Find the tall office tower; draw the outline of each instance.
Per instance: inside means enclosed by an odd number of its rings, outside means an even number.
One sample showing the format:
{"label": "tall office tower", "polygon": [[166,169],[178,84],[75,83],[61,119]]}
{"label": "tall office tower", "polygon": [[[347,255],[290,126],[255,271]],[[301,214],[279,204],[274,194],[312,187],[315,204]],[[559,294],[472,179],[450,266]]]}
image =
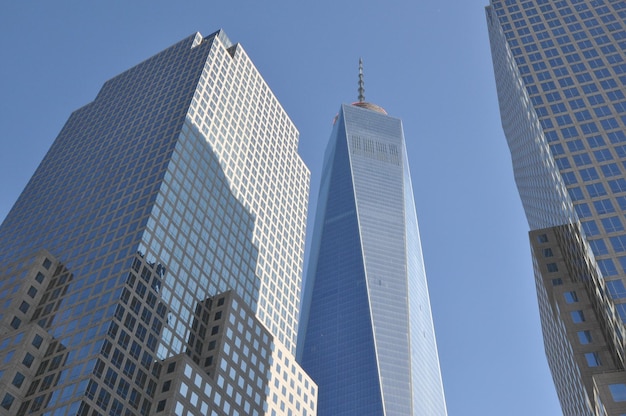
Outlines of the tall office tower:
{"label": "tall office tower", "polygon": [[105,83],[95,100],[73,113],[0,228],[0,414],[109,415],[168,414],[187,415],[315,414],[316,386],[295,362],[295,332],[303,254],[309,172],[297,153],[298,132],[240,45],[231,43],[222,30],[206,37],[196,33]]}
{"label": "tall office tower", "polygon": [[446,410],[414,201],[401,120],[389,116],[380,106],[365,102],[361,64],[359,86],[359,101],[351,105],[341,105],[326,152],[307,275],[298,357],[303,367],[319,386],[318,415],[446,415]]}
{"label": "tall office tower", "polygon": [[492,0],[486,11],[502,124],[511,152],[515,177],[530,229],[530,241],[546,355],[564,415],[626,414],[625,333],[623,323],[626,319],[626,216],[626,3],[621,0],[540,0],[528,1]]}

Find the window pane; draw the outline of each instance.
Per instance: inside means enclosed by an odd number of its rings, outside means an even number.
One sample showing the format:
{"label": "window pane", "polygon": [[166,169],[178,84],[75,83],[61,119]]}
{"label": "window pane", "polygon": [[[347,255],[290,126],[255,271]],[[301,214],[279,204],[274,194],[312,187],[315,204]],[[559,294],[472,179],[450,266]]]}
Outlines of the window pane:
{"label": "window pane", "polygon": [[580,331],[577,333],[578,335],[579,340],[581,344],[588,344],[592,342],[592,338],[590,332],[591,331],[586,330],[584,331]]}
{"label": "window pane", "polygon": [[618,383],[620,384],[610,384],[609,387],[612,396],[614,401],[617,402],[621,402],[626,401],[626,384]]}
{"label": "window pane", "polygon": [[598,353],[594,352],[590,352],[592,353],[586,353],[585,356],[587,363],[589,367],[597,367],[601,365],[600,359]]}

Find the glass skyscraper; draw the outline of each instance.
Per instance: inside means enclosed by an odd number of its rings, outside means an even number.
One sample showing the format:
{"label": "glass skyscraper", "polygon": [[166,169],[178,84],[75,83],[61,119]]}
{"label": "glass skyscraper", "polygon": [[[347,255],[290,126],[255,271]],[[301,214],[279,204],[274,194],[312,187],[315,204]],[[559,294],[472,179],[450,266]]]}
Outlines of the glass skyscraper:
{"label": "glass skyscraper", "polygon": [[410,176],[401,121],[387,115],[382,108],[364,101],[362,83],[359,102],[340,107],[326,151],[306,283],[298,356],[303,367],[319,386],[318,415],[446,415],[446,410]]}
{"label": "glass skyscraper", "polygon": [[298,132],[242,48],[220,31],[204,38],[198,32],[106,82],[95,100],[72,114],[0,228],[0,414],[93,415],[191,415],[316,414],[316,386],[294,361],[309,183],[309,172],[297,152]]}
{"label": "glass skyscraper", "polygon": [[515,177],[530,229],[529,233],[546,355],[564,415],[626,415],[625,331],[623,323],[626,319],[626,107],[626,3],[622,0],[536,0],[532,1],[492,0],[486,11],[502,124],[511,152]]}

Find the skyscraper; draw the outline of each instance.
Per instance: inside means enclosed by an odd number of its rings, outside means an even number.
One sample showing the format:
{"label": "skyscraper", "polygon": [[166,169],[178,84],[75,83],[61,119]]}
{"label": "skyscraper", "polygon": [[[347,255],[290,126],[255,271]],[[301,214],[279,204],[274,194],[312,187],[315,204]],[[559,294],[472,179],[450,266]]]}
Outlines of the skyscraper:
{"label": "skyscraper", "polygon": [[359,101],[351,105],[342,105],[336,119],[326,151],[306,283],[298,356],[303,367],[319,385],[318,415],[445,415],[446,411],[414,202],[401,121],[388,115],[381,107],[364,101],[362,66],[360,66]]}
{"label": "skyscraper", "polygon": [[106,82],[95,100],[73,113],[0,228],[0,414],[110,415],[163,414],[241,415],[256,414],[315,414],[316,386],[295,362],[295,345],[303,256],[309,172],[297,153],[298,132],[240,45],[231,43],[222,30],[204,38],[198,32]]}
{"label": "skyscraper", "polygon": [[515,177],[530,229],[530,241],[546,355],[564,415],[617,415],[626,413],[625,333],[623,323],[626,319],[626,216],[626,2],[615,0],[510,1],[492,0],[486,12],[503,129],[511,151]]}

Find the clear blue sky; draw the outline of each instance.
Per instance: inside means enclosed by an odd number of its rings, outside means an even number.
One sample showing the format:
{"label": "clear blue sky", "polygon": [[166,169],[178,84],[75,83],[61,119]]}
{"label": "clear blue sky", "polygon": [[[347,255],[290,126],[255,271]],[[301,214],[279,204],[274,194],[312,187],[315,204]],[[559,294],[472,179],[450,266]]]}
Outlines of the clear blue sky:
{"label": "clear blue sky", "polygon": [[555,415],[561,413],[544,356],[525,220],[512,176],[510,157],[500,125],[484,12],[488,0],[438,1],[250,1],[113,1],[90,2],[68,1],[3,1],[0,7],[0,218],[4,218],[71,112],[94,99],[103,82],[196,31],[206,35],[222,27],[233,41],[241,43],[300,131],[300,153],[312,172],[311,215],[315,206],[323,152],[330,133],[332,120],[341,103],[356,101],[358,57],[364,57],[366,99],[385,107],[390,115],[403,119],[429,284],[445,391],[450,415]]}

